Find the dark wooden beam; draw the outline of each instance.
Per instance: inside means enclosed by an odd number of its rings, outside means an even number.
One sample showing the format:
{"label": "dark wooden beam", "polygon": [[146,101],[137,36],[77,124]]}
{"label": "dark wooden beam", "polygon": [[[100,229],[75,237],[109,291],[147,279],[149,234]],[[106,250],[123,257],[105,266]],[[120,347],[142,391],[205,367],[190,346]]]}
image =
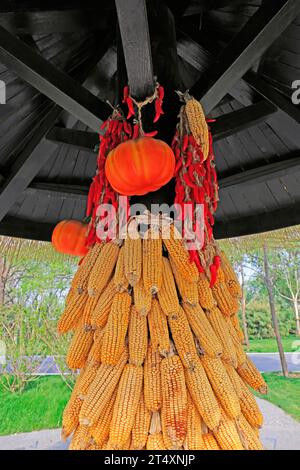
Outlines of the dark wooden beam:
{"label": "dark wooden beam", "polygon": [[272,104],[264,100],[260,102],[218,117],[215,122],[210,124],[212,134],[215,142],[223,139],[265,121],[268,117],[276,112],[277,108]]}
{"label": "dark wooden beam", "polygon": [[288,227],[300,224],[300,203],[299,202],[290,206],[284,207],[278,210],[242,217],[238,219],[231,219],[225,222],[219,221],[217,220],[214,227],[214,234],[216,239],[224,239],[234,237],[256,234]]}
{"label": "dark wooden beam", "polygon": [[[98,131],[102,119],[104,119],[109,115],[111,110],[108,105],[104,103],[61,70],[58,69],[27,45],[0,26],[0,61],[13,71],[21,78],[37,89],[61,107],[72,114],[78,119],[96,131]],[[113,34],[110,32],[104,37],[99,45],[100,50],[106,50],[112,41]]]}
{"label": "dark wooden beam", "polygon": [[99,143],[99,137],[98,133],[95,133],[77,130],[63,128],[55,126],[50,131],[47,135],[47,139],[59,144],[65,144],[71,147],[75,147],[76,149],[81,150],[88,151],[93,153],[97,152],[97,147]]}
{"label": "dark wooden beam", "polygon": [[84,201],[87,199],[89,188],[89,184],[84,185],[68,184],[57,183],[49,182],[45,182],[33,181],[28,187],[25,191],[26,194],[30,194],[38,192],[46,193],[50,197],[59,197],[75,199],[83,199]]}
{"label": "dark wooden beam", "polygon": [[103,5],[99,5],[94,8],[88,8],[83,5],[82,8],[74,9],[65,9],[37,10],[7,11],[0,13],[0,25],[14,34],[28,34],[33,35],[53,33],[69,33],[78,31],[81,32],[84,30],[89,31],[106,29],[112,17],[103,13]]}
{"label": "dark wooden beam", "polygon": [[148,21],[146,4],[146,0],[115,0],[119,25],[126,65],[128,80],[131,92],[133,96],[139,99],[144,98],[152,94],[154,90],[154,82],[152,60]]}
{"label": "dark wooden beam", "polygon": [[[28,134],[26,138],[19,147],[15,149],[15,161],[10,171],[1,187],[0,194],[0,221],[6,215],[22,193],[38,173],[43,166],[57,148],[57,144],[43,138],[54,125],[63,112],[62,108],[48,100],[46,101],[39,121],[33,129]],[[77,58],[76,63],[72,65],[69,71],[73,77],[81,83],[85,80],[101,58],[105,51],[100,48],[95,52],[88,56],[84,48]]]}
{"label": "dark wooden beam", "polygon": [[244,186],[255,185],[264,182],[283,177],[294,173],[300,169],[300,154],[296,155],[294,154],[284,158],[280,161],[259,166],[255,168],[241,172],[225,177],[219,176],[219,185],[220,189],[231,189],[236,186]]}
{"label": "dark wooden beam", "polygon": [[231,89],[235,84],[267,49],[282,33],[297,15],[300,11],[300,4],[299,0],[272,0],[258,10],[242,29],[225,48],[220,55],[212,65],[210,69],[191,89],[191,93],[200,100],[206,112],[209,113]]}
{"label": "dark wooden beam", "polygon": [[44,223],[33,221],[7,216],[0,223],[0,235],[7,236],[44,241],[51,241],[51,236],[56,224],[48,223]]}
{"label": "dark wooden beam", "polygon": [[256,73],[250,71],[243,77],[247,84],[256,91],[260,95],[274,105],[283,112],[289,116],[298,123],[300,123],[300,107],[292,103],[291,97],[288,98],[278,91],[270,84],[264,79],[259,77]]}

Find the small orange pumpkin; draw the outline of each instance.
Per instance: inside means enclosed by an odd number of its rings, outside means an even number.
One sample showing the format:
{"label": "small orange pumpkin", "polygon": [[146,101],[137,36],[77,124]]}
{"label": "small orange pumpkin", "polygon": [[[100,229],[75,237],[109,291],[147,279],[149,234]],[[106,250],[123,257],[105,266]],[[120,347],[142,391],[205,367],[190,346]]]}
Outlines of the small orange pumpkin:
{"label": "small orange pumpkin", "polygon": [[175,163],[175,157],[173,151],[165,142],[148,137],[141,137],[141,138],[124,142],[111,151],[106,159],[105,170],[106,176],[113,189],[120,194],[128,196],[135,195],[143,195],[149,192],[155,191],[169,182],[174,175]]}
{"label": "small orange pumpkin", "polygon": [[87,229],[88,225],[75,220],[64,220],[57,224],[52,234],[52,243],[54,247],[58,252],[75,256],[84,256],[88,252],[88,248],[85,246],[87,233]]}

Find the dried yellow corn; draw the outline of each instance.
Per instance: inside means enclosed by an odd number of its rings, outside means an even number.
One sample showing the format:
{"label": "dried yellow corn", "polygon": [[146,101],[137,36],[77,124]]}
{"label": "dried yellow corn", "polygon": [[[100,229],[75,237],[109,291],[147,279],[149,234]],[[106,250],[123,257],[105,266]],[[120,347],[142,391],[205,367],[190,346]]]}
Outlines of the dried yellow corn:
{"label": "dried yellow corn", "polygon": [[99,294],[94,294],[96,295],[90,296],[90,294],[85,305],[84,311],[83,314],[83,320],[85,325],[87,326],[91,326],[92,324],[92,317],[97,304],[100,296]]}
{"label": "dried yellow corn", "polygon": [[146,291],[151,293],[153,295],[158,293],[161,287],[162,281],[162,242],[158,230],[157,232],[153,229],[149,229],[143,241],[143,280]]}
{"label": "dried yellow corn", "polygon": [[76,429],[72,438],[69,448],[69,450],[77,450],[77,451],[81,450],[85,450],[88,446],[91,440],[91,436],[89,432],[89,428],[87,426],[79,424],[79,425]]}
{"label": "dried yellow corn", "polygon": [[125,348],[117,365],[113,366],[104,364],[101,364],[92,383],[89,388],[82,405],[79,416],[82,423],[87,423],[90,425],[96,424],[99,418],[111,399],[114,391],[118,383],[123,370],[128,358],[128,352]]}
{"label": "dried yellow corn", "polygon": [[162,262],[162,283],[161,288],[158,293],[158,297],[160,305],[165,315],[170,315],[177,312],[179,308],[179,302],[175,282],[170,262],[166,257],[163,257]]}
{"label": "dried yellow corn", "polygon": [[123,245],[120,249],[118,259],[117,261],[113,279],[113,282],[117,291],[119,292],[123,292],[127,290],[129,286],[128,280],[127,279],[125,275],[124,262],[124,251],[125,249]]}
{"label": "dried yellow corn", "polygon": [[234,315],[233,315],[230,319],[236,331],[241,342],[243,343],[245,338],[244,339],[244,334],[240,326],[239,318],[238,317],[238,313]]}
{"label": "dried yellow corn", "polygon": [[224,366],[232,384],[237,395],[240,398],[242,394],[242,390],[240,378],[237,373],[235,369],[232,365],[227,363],[223,361],[223,366]]}
{"label": "dried yellow corn", "polygon": [[162,234],[163,242],[169,254],[170,259],[173,261],[178,271],[187,281],[192,282],[197,282],[199,277],[199,273],[197,268],[194,262],[190,262],[189,253],[185,247],[181,236],[177,229],[172,225],[169,227],[162,227]]}
{"label": "dried yellow corn", "polygon": [[168,326],[166,318],[158,303],[157,299],[152,299],[152,306],[147,318],[148,318],[148,322],[151,341],[152,345],[155,350],[158,349],[161,355],[166,355],[168,352],[170,347]]}
{"label": "dried yellow corn", "polygon": [[70,288],[65,300],[65,308],[72,303],[72,302],[77,295],[80,295],[75,289],[71,287],[72,288]]}
{"label": "dried yellow corn", "polygon": [[221,415],[220,408],[217,401],[201,362],[198,357],[195,370],[185,369],[186,382],[190,393],[193,400],[203,420],[209,429],[214,430],[219,426]]}
{"label": "dried yellow corn", "polygon": [[131,298],[130,293],[124,292],[122,293],[116,293],[114,297],[111,309],[105,330],[102,343],[101,358],[101,363],[114,365],[118,362],[123,350],[124,350],[125,340],[128,328],[131,303]]}
{"label": "dried yellow corn", "polygon": [[231,316],[237,313],[239,309],[239,304],[236,298],[232,297],[228,290],[227,286],[226,286],[225,282],[219,281],[218,280],[212,288],[212,292],[215,300],[219,308],[223,315],[227,316]]}
{"label": "dried yellow corn", "polygon": [[191,132],[193,136],[197,143],[201,148],[203,156],[203,160],[207,159],[209,152],[209,131],[204,112],[201,103],[197,100],[191,97],[189,97],[186,102],[184,109],[188,122]]}
{"label": "dried yellow corn", "polygon": [[147,407],[150,411],[155,412],[160,409],[162,404],[161,385],[160,371],[161,357],[158,351],[154,349],[151,344],[149,344],[146,358],[144,366],[144,395],[145,403]]}
{"label": "dried yellow corn", "polygon": [[97,445],[101,447],[108,441],[110,429],[111,420],[112,420],[113,409],[116,397],[117,389],[115,389],[111,398],[97,421],[90,429],[90,433]]}
{"label": "dried yellow corn", "polygon": [[210,284],[208,280],[205,275],[206,274],[200,273],[199,278],[197,283],[198,289],[199,303],[202,308],[206,310],[210,310],[216,306],[216,302],[213,296],[212,289],[210,288]]}
{"label": "dried yellow corn", "polygon": [[96,305],[92,315],[92,325],[97,327],[102,328],[106,325],[107,321],[110,311],[114,296],[116,292],[115,286],[113,280],[111,280],[108,285],[102,293],[99,298]]}
{"label": "dried yellow corn", "polygon": [[132,430],[132,450],[140,450],[145,448],[147,440],[150,427],[151,413],[146,406],[144,399],[144,392],[142,392],[140,400],[135,418],[134,423]]}
{"label": "dried yellow corn", "polygon": [[142,315],[146,316],[149,312],[151,308],[152,302],[152,296],[150,292],[151,291],[146,291],[142,278],[141,278],[137,284],[133,287],[134,299],[134,304],[137,311]]}
{"label": "dried yellow corn", "polygon": [[162,432],[156,432],[158,433],[150,434],[149,433],[148,437],[146,445],[146,449],[149,450],[165,450],[167,449],[165,446],[163,438]]}
{"label": "dried yellow corn", "polygon": [[97,328],[93,335],[93,343],[87,358],[88,363],[91,363],[100,365],[101,361],[101,351],[102,343],[104,332],[104,328]]}
{"label": "dried yellow corn", "polygon": [[178,313],[168,316],[168,321],[172,335],[173,340],[175,344],[176,349],[179,355],[184,366],[188,368],[193,369],[198,358],[198,356],[192,332],[187,318],[185,312],[182,307],[179,307]]}
{"label": "dried yellow corn", "polygon": [[88,292],[90,297],[99,296],[108,283],[113,271],[118,258],[120,248],[117,241],[112,241],[108,243],[105,243],[99,255],[96,260],[94,265],[91,271],[88,282]]}
{"label": "dried yellow corn", "polygon": [[178,355],[170,355],[162,360],[161,365],[161,372],[162,394],[163,401],[161,414],[162,418],[162,423],[163,437],[165,445],[168,449],[178,449],[182,447],[187,431],[187,393],[183,366]]}
{"label": "dried yellow corn", "polygon": [[223,361],[227,362],[235,367],[237,366],[237,359],[236,350],[234,345],[226,322],[218,307],[214,307],[214,308],[207,312],[207,318],[214,331],[218,338],[222,346],[222,357]]}
{"label": "dried yellow corn", "polygon": [[71,286],[80,293],[84,290],[87,290],[89,276],[98,256],[103,248],[104,244],[100,243],[96,243],[89,251],[86,255],[82,260],[72,281]]}
{"label": "dried yellow corn", "polygon": [[237,360],[237,367],[239,367],[246,362],[247,357],[240,339],[235,329],[232,324],[231,319],[227,317],[224,317],[225,320],[227,324],[232,341],[235,348]]}
{"label": "dried yellow corn", "polygon": [[206,450],[211,451],[220,450],[220,448],[212,433],[208,432],[204,434],[203,433],[202,438],[204,443],[205,449]]}
{"label": "dried yellow corn", "polygon": [[130,437],[142,390],[143,376],[143,370],[142,366],[136,366],[132,364],[127,364],[124,369],[118,386],[117,394],[114,406],[110,430],[109,441],[112,446],[116,449],[122,448]]}
{"label": "dried yellow corn", "polygon": [[142,241],[138,234],[136,238],[132,238],[129,233],[125,241],[124,248],[124,267],[125,275],[130,285],[135,286],[141,278],[142,270]]}
{"label": "dried yellow corn", "polygon": [[128,335],[129,353],[129,359],[130,363],[137,365],[143,365],[147,352],[148,344],[148,335],[147,318],[139,314],[134,306],[131,307],[130,315]]}
{"label": "dried yellow corn", "polygon": [[240,397],[240,404],[242,413],[250,424],[254,427],[258,428],[262,427],[263,423],[263,416],[252,393],[242,379],[240,379],[242,393]]}
{"label": "dried yellow corn", "polygon": [[263,446],[259,439],[259,437],[256,432],[243,415],[241,415],[238,420],[238,425],[240,432],[245,448],[245,449],[250,450],[263,450]]}
{"label": "dried yellow corn", "polygon": [[219,426],[217,430],[213,433],[215,438],[219,445],[222,450],[243,450],[243,446],[234,420],[230,419],[221,408],[221,421]]}
{"label": "dried yellow corn", "polygon": [[175,278],[176,284],[180,294],[182,301],[192,306],[197,305],[199,301],[198,292],[197,282],[187,282],[185,278],[179,272],[171,258],[170,257],[170,262],[173,274]]}
{"label": "dried yellow corn", "polygon": [[199,450],[204,449],[204,444],[202,436],[202,420],[200,415],[189,393],[188,394],[188,404],[187,427],[187,432],[185,441],[184,445],[184,449],[189,450]]}
{"label": "dried yellow corn", "polygon": [[247,357],[247,361],[236,370],[240,376],[249,386],[263,394],[265,394],[269,391],[266,383],[262,376],[255,365],[251,359]]}
{"label": "dried yellow corn", "polygon": [[83,317],[85,305],[88,299],[88,295],[84,293],[84,294],[75,296],[72,302],[67,305],[58,323],[57,329],[60,334],[65,333],[75,328],[78,324],[81,318]]}
{"label": "dried yellow corn", "polygon": [[225,251],[221,251],[220,255],[221,259],[221,265],[225,278],[225,282],[230,293],[233,297],[236,297],[241,298],[242,296],[242,292],[238,278],[230,262],[224,252]]}
{"label": "dried yellow corn", "polygon": [[202,309],[198,303],[195,307],[188,306],[190,305],[184,303],[183,306],[185,312],[189,323],[192,329],[200,344],[201,349],[204,353],[213,357],[221,356],[223,349],[220,341]]}
{"label": "dried yellow corn", "polygon": [[241,413],[241,407],[240,409],[239,399],[229,378],[220,358],[212,358],[206,355],[201,357],[201,363],[203,364],[205,371],[213,389],[215,394],[224,410],[229,418],[234,419],[238,417]]}
{"label": "dried yellow corn", "polygon": [[94,333],[93,329],[91,327],[87,327],[82,323],[80,323],[76,330],[68,349],[66,361],[67,364],[70,369],[78,369],[83,368],[86,363],[89,353],[93,343]]}

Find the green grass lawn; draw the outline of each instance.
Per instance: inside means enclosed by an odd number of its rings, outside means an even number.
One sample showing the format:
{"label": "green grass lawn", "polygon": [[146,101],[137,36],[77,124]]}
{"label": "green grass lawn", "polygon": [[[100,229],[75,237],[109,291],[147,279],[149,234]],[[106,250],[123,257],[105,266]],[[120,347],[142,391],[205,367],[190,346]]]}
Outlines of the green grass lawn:
{"label": "green grass lawn", "polygon": [[0,384],[0,435],[5,435],[14,433],[27,432],[35,430],[57,428],[61,426],[61,418],[62,412],[70,396],[70,391],[59,376],[51,376],[40,378],[28,385],[24,392],[17,394],[8,393]]}
{"label": "green grass lawn", "polygon": [[[268,339],[252,339],[249,341],[250,345],[250,349],[249,352],[278,352],[277,344],[275,338],[270,338]],[[285,352],[292,352],[296,350],[300,350],[300,338],[292,335],[290,336],[282,338],[283,347]],[[297,341],[298,341],[298,345],[292,345]]]}
{"label": "green grass lawn", "polygon": [[287,378],[284,377],[278,373],[264,373],[263,375],[267,383],[269,388],[269,392],[267,395],[263,396],[257,394],[258,397],[265,399],[270,402],[279,407],[298,421],[300,421],[300,376]]}

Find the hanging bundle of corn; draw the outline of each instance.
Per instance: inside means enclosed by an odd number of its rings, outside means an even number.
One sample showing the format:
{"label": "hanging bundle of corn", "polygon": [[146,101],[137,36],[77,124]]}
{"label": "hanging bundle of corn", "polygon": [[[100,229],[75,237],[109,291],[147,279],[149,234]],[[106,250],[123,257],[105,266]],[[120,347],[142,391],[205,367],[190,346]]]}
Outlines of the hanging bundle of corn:
{"label": "hanging bundle of corn", "polygon": [[[75,304],[76,324],[68,355],[68,365],[73,368],[80,368],[81,372],[63,416],[63,437],[72,434],[71,449],[224,449],[262,449],[257,430],[262,426],[262,417],[250,388],[266,393],[267,389],[265,382],[253,364],[244,353],[235,313],[229,308],[239,295],[238,281],[223,253],[223,269],[219,271],[215,286],[221,283],[234,289],[227,288],[222,309],[218,307],[218,296],[205,273],[199,273],[187,258],[188,254],[183,241],[175,238],[176,232],[172,226],[169,239],[162,238],[165,232],[162,228],[152,247],[149,239],[139,239],[140,248],[126,240],[122,246],[111,241],[101,250],[93,248],[88,255],[88,263],[83,263],[79,269],[82,274],[84,265],[89,266],[93,252],[94,266],[86,270],[88,278],[83,285],[88,286],[93,281],[95,290],[101,291],[90,312],[91,324],[86,326],[84,316],[84,305],[78,310]],[[89,303],[89,297],[81,295],[82,302]],[[125,279],[129,272],[138,276],[129,275],[130,283]],[[148,259],[152,252],[152,266]],[[99,263],[104,252],[107,256]],[[133,279],[138,283],[130,287]],[[144,261],[148,265],[144,272]],[[95,278],[95,268],[99,276]]]}

